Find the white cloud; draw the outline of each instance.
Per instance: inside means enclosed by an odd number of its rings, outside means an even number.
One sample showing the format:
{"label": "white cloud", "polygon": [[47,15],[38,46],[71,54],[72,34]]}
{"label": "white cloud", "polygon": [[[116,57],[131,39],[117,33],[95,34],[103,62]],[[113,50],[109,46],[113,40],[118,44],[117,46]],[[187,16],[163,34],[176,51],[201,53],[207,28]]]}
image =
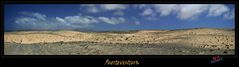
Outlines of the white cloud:
{"label": "white cloud", "polygon": [[229,11],[229,8],[222,4],[213,4],[215,5],[210,5],[209,9],[209,13],[208,16],[219,16],[223,14],[224,13]]}
{"label": "white cloud", "polygon": [[235,17],[235,9],[231,10],[231,11],[226,13],[223,17],[223,19],[228,19],[228,20],[236,18]]}
{"label": "white cloud", "polygon": [[98,13],[99,11],[96,7],[92,7],[87,10],[87,11],[93,13]]}
{"label": "white cloud", "polygon": [[155,12],[160,14],[160,16],[167,16],[171,14],[174,14],[178,17],[176,18],[183,19],[190,19],[195,18],[202,13],[206,11],[207,11],[207,9],[208,5],[204,4],[153,4],[152,8],[153,6],[155,10],[154,10]]}
{"label": "white cloud", "polygon": [[141,23],[139,21],[135,21],[135,24],[138,25]]}
{"label": "white cloud", "polygon": [[127,5],[119,4],[104,4],[100,5],[101,7],[101,9],[110,10],[123,10],[127,8]]}
{"label": "white cloud", "polygon": [[141,9],[147,7],[147,5],[145,4],[140,4],[139,7]]}
{"label": "white cloud", "polygon": [[45,18],[48,16],[38,13],[33,13],[33,17],[34,15],[37,19],[38,18],[42,20],[47,20]]}
{"label": "white cloud", "polygon": [[15,21],[15,23],[19,25],[21,28],[22,29],[53,29],[58,28],[56,26],[58,25],[52,24],[55,22],[51,22],[50,18],[48,21],[47,19],[45,20],[39,19],[41,18],[31,17],[18,17]]}
{"label": "white cloud", "polygon": [[15,22],[18,24],[25,24],[29,25],[30,24],[34,24],[35,26],[35,24],[38,20],[34,18],[28,17],[20,17],[22,18],[17,18]]}
{"label": "white cloud", "polygon": [[[228,12],[229,10],[229,9],[226,5],[220,4],[152,4],[148,5],[144,4],[141,4],[133,6],[141,9],[144,9],[144,12],[140,13],[146,15],[151,15],[149,14],[154,15],[165,16],[172,15],[176,15],[177,18],[180,19],[184,20],[189,19],[196,19],[201,15],[204,13],[206,13],[205,17],[206,16],[210,16],[211,17],[215,16],[219,16],[223,14]],[[152,17],[148,17],[148,18],[152,18],[157,16],[150,16]],[[154,9],[151,9],[152,8]],[[149,10],[150,9],[152,10]]]}
{"label": "white cloud", "polygon": [[[18,17],[16,18],[15,23],[16,23],[24,27],[28,27],[39,28],[40,25],[44,25],[45,23],[46,20],[47,22],[47,16],[43,14],[39,13],[27,12],[21,12],[19,13],[25,16]],[[49,27],[41,26],[47,28]],[[49,25],[51,24],[49,23],[48,23]]]}
{"label": "white cloud", "polygon": [[95,4],[83,4],[81,5],[84,9],[85,8],[86,11],[92,13],[96,13],[100,12],[100,9],[96,7],[98,6]]}
{"label": "white cloud", "polygon": [[[144,11],[139,13],[139,14],[148,18],[148,19],[157,18],[159,16],[164,16],[175,15],[176,18],[183,20],[192,19],[196,19],[201,16],[208,16],[205,18],[210,17],[220,16],[223,15],[224,17],[227,12],[227,15],[230,10],[226,5],[222,4],[135,4],[131,7],[136,8],[138,8],[135,10],[142,10]],[[125,4],[87,4],[84,6],[87,6],[86,10],[89,12],[93,13],[97,13],[102,11],[106,11],[117,10],[116,12],[113,12],[113,15],[121,16],[125,15],[124,14],[123,10],[127,9],[129,6]],[[206,13],[203,15],[201,14]],[[151,17],[146,17],[149,16]]]}
{"label": "white cloud", "polygon": [[59,17],[54,18],[56,19],[56,21],[63,23],[65,23],[65,20]]}
{"label": "white cloud", "polygon": [[99,20],[106,23],[110,24],[114,24],[123,23],[126,21],[124,18],[120,17],[117,18],[113,17],[109,18],[105,17],[98,17]]}
{"label": "white cloud", "polygon": [[154,7],[156,12],[160,13],[160,16],[166,16],[173,12],[175,12],[179,9],[177,4],[156,4],[152,6]]}
{"label": "white cloud", "polygon": [[150,8],[146,8],[148,9],[145,9],[141,15],[143,15],[144,16],[153,14],[153,10]]}
{"label": "white cloud", "polygon": [[[140,9],[144,9],[142,13],[140,15],[144,17],[143,19],[150,20],[150,21],[153,20],[158,20],[160,18],[155,16],[157,16],[157,15],[156,11],[153,9],[152,5],[148,5],[143,4],[139,5]],[[150,6],[151,6],[151,7],[150,8]]]}
{"label": "white cloud", "polygon": [[94,17],[88,16],[67,16],[65,17],[63,18],[65,19],[58,19],[60,18],[56,19],[58,18],[55,19],[59,21],[57,22],[66,22],[64,24],[68,26],[74,27],[77,28],[87,27],[91,27],[91,24],[100,22]]}
{"label": "white cloud", "polygon": [[113,15],[122,16],[124,15],[124,12],[122,11],[117,11],[113,13]]}
{"label": "white cloud", "polygon": [[[89,16],[67,16],[63,18],[59,17],[51,18],[52,17],[47,17],[46,15],[38,13],[32,13],[26,12],[24,13],[23,13],[22,17],[17,17],[15,21],[15,23],[16,23],[21,26],[25,28],[28,27],[32,29],[53,29],[70,28],[86,28],[92,26],[91,24],[100,22],[97,19],[97,18]],[[58,28],[59,27],[61,28]]]}
{"label": "white cloud", "polygon": [[[84,28],[89,27],[96,23],[103,22],[109,24],[117,24],[126,22],[126,20],[124,16],[126,12],[124,14],[124,10],[129,7],[127,6],[129,5],[121,4],[86,4],[81,6],[84,8],[82,10],[87,9],[85,10],[91,13],[97,13],[103,11],[109,11],[113,10],[115,11],[111,14],[118,16],[123,16],[121,17],[107,17],[101,16],[103,17],[98,17],[79,15],[72,16],[58,17],[49,17],[44,14],[39,13],[27,12],[21,12],[22,16],[16,18],[15,23],[16,23],[23,26],[24,27],[30,26],[36,28],[41,28],[48,29],[60,27],[79,28]],[[210,17],[221,16],[225,19],[231,19],[235,18],[235,9],[231,10],[230,8],[225,5],[221,4],[146,4],[137,4],[132,7],[137,8],[135,12],[143,10],[143,11],[137,14],[143,16],[142,20],[143,19],[150,20],[159,20],[160,17],[172,15],[176,18],[183,20],[194,19],[196,19],[201,16],[208,16],[204,18],[206,18]],[[132,16],[134,17],[133,22],[137,25],[141,24],[140,23],[135,17],[137,16]]]}
{"label": "white cloud", "polygon": [[151,6],[151,4],[135,4],[134,3],[133,8],[141,9],[150,8]]}
{"label": "white cloud", "polygon": [[88,16],[82,17],[84,16],[67,16],[63,19],[67,22],[70,23],[75,23],[84,24],[97,23],[97,21],[92,17]]}
{"label": "white cloud", "polygon": [[39,13],[26,12],[21,12],[21,14],[28,16],[34,17],[41,20],[46,20],[46,18],[47,16],[43,14]]}
{"label": "white cloud", "polygon": [[113,15],[123,16],[124,14],[124,12],[122,10],[126,9],[128,6],[127,5],[119,4],[82,4],[81,6],[81,10],[86,10],[86,12],[91,13],[96,13],[109,11],[114,10],[118,10],[114,12],[113,11]]}
{"label": "white cloud", "polygon": [[[29,25],[33,27],[42,27],[40,26],[44,27],[49,26],[51,27],[59,25],[65,27],[63,26],[74,27],[86,27],[91,26],[91,24],[102,22],[104,22],[110,24],[117,24],[122,23],[126,21],[123,17],[100,17],[84,16],[81,15],[77,16],[66,16],[62,18],[61,17],[57,17],[53,18],[47,17],[45,15],[44,19],[46,20],[41,20],[43,19],[38,16],[42,15],[43,17],[43,14],[37,13],[33,13],[29,14],[27,15],[29,16],[19,17],[14,21],[18,24],[23,25]],[[37,17],[32,17],[35,16]],[[42,26],[43,25],[45,26]]]}
{"label": "white cloud", "polygon": [[204,12],[208,10],[207,9],[208,5],[202,4],[182,4],[184,5],[180,5],[180,9],[177,15],[178,18],[183,19],[187,19],[198,18],[196,17],[200,15]]}
{"label": "white cloud", "polygon": [[69,29],[82,28],[86,28],[93,27],[92,23],[93,24],[101,22],[104,22],[110,24],[115,24],[124,23],[126,20],[122,17],[100,17],[86,16],[80,15],[72,16],[58,17],[50,18],[52,17],[47,17],[46,15],[38,13],[24,13],[21,17],[17,17],[15,21],[15,23],[21,26],[22,28],[27,29],[27,28],[30,29]]}

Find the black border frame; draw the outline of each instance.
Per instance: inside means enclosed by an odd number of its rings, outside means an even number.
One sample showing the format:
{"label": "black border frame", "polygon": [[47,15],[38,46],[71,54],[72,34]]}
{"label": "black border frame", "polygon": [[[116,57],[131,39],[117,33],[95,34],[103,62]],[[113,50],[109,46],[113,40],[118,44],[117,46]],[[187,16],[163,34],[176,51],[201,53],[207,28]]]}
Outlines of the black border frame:
{"label": "black border frame", "polygon": [[[137,60],[142,64],[148,64],[167,63],[198,63],[198,62],[207,64],[211,64],[212,57],[217,55],[4,55],[4,38],[3,40],[4,34],[4,29],[1,29],[2,32],[1,37],[2,35],[1,42],[2,40],[0,47],[1,45],[1,59],[3,59],[5,61],[12,61],[19,62],[23,61],[24,62],[28,62],[28,63],[32,61],[37,62],[43,62],[49,60],[47,61],[54,62],[61,62],[59,63],[66,62],[66,61],[69,62],[80,63],[78,62],[85,63],[91,63],[95,61],[97,62],[93,64],[98,64],[103,65],[106,59],[111,59],[122,60],[126,59],[127,60]],[[237,38],[238,30],[239,30],[237,26],[238,24],[238,2],[236,1],[6,1],[1,3],[1,12],[2,16],[1,21],[1,28],[5,27],[4,26],[4,4],[235,4],[235,39],[235,55],[218,55],[224,59],[220,62],[217,63],[233,63],[237,58],[238,60],[238,42],[239,42]]]}

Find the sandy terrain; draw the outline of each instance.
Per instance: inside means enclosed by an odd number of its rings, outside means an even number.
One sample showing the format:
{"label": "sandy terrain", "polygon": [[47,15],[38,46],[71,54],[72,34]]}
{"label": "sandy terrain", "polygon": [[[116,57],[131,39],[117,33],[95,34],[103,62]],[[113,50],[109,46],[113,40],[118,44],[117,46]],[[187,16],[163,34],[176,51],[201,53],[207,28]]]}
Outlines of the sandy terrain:
{"label": "sandy terrain", "polygon": [[202,28],[198,29],[174,30],[143,30],[139,31],[117,32],[89,32],[67,31],[33,31],[11,32],[4,32],[4,50],[5,54],[10,55],[16,55],[14,54],[21,55],[50,55],[87,55],[91,54],[96,55],[125,55],[152,55],[150,54],[157,55],[215,55],[219,54],[228,55],[234,55],[235,49],[235,30],[217,29],[213,29]]}

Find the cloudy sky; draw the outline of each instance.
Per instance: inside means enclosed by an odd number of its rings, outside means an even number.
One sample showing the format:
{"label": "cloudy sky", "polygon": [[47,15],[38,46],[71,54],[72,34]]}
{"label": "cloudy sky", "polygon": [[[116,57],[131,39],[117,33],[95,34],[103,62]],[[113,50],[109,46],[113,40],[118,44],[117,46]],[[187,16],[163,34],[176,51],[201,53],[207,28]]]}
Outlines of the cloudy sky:
{"label": "cloudy sky", "polygon": [[200,27],[215,28],[235,28],[235,4],[4,4],[4,30],[22,30],[26,29],[41,30],[55,30],[68,29],[91,30],[133,30],[152,29],[156,29],[171,30],[175,29],[196,28]]}

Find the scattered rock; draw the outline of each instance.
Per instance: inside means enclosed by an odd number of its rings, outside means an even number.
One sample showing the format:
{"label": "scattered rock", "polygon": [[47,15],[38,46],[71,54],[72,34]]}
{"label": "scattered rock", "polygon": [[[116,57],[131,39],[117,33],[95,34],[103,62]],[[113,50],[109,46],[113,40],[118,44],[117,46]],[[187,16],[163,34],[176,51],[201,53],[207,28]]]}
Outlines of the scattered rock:
{"label": "scattered rock", "polygon": [[228,45],[226,48],[229,49],[230,49]]}
{"label": "scattered rock", "polygon": [[64,42],[62,41],[60,41],[61,46]]}
{"label": "scattered rock", "polygon": [[227,51],[223,51],[223,53],[227,54],[229,52]]}
{"label": "scattered rock", "polygon": [[199,54],[206,54],[203,52],[199,52]]}
{"label": "scattered rock", "polygon": [[216,45],[210,45],[215,48],[216,47],[218,46]]}
{"label": "scattered rock", "polygon": [[128,40],[130,38],[126,37],[125,40]]}

